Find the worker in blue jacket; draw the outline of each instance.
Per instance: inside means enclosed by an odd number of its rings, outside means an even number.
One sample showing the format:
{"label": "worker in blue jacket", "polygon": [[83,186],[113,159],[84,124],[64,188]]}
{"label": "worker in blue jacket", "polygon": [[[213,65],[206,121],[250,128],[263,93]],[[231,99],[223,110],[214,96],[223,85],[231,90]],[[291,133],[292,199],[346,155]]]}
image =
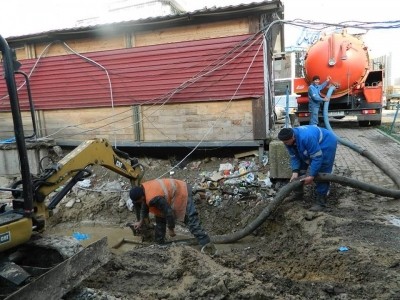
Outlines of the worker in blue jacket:
{"label": "worker in blue jacket", "polygon": [[[299,176],[306,175],[302,180],[305,185],[312,184],[317,173],[332,173],[337,146],[337,137],[333,132],[327,129],[316,126],[307,125],[294,128],[284,128],[279,132],[278,137],[285,145],[289,153],[292,172],[291,181],[296,180]],[[324,209],[326,206],[326,198],[329,191],[329,182],[316,182],[316,190],[317,194],[315,206],[314,204],[310,210],[317,211]],[[306,174],[308,169],[308,174]]]}
{"label": "worker in blue jacket", "polygon": [[326,97],[322,98],[320,93],[327,85],[330,81],[332,77],[328,76],[326,81],[325,81],[321,84],[319,84],[321,78],[317,75],[313,77],[311,85],[309,87],[308,91],[309,105],[310,119],[309,124],[312,125],[318,125],[319,123],[318,118],[320,106],[321,103],[325,101],[329,101],[330,100]]}

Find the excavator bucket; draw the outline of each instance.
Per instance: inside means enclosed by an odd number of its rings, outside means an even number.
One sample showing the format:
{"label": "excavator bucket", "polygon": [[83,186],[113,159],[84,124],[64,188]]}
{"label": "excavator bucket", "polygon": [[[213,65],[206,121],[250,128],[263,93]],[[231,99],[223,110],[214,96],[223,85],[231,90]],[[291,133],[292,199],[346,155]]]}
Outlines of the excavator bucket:
{"label": "excavator bucket", "polygon": [[88,246],[74,255],[55,266],[45,273],[36,278],[13,293],[4,298],[6,300],[12,300],[16,299],[20,300],[27,299],[61,299],[63,295],[64,295],[80,284],[85,279],[90,276],[93,272],[108,262],[110,254],[107,245],[107,238],[105,237]]}

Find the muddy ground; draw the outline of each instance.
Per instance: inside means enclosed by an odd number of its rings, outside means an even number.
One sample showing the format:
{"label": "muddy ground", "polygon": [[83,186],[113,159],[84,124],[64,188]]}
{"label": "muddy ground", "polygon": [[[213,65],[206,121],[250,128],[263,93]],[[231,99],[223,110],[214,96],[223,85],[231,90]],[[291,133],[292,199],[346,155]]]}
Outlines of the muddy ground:
{"label": "muddy ground", "polygon": [[[100,269],[82,282],[80,286],[65,296],[65,300],[76,299],[400,299],[400,201],[337,185],[332,183],[327,210],[323,212],[309,212],[314,196],[313,187],[306,187],[306,197],[302,200],[291,201],[287,199],[276,209],[262,225],[243,239],[231,244],[217,245],[218,253],[213,257],[200,253],[199,247],[177,243],[160,246],[147,242],[132,246],[128,251],[117,251],[110,246],[110,260]],[[251,155],[237,159],[230,157],[205,157],[187,161],[180,167],[170,170],[180,158],[174,157],[168,159],[140,158],[146,168],[145,181],[162,175],[185,180],[196,186],[206,189],[208,195],[197,198],[196,203],[204,227],[212,236],[230,233],[243,228],[258,216],[285,182],[272,180],[270,187],[268,180],[268,164]],[[127,222],[135,220],[134,215],[125,205],[129,183],[104,169],[97,168],[86,187],[77,188],[60,204],[49,227],[78,226],[83,222],[95,224],[98,228],[124,227]],[[220,173],[219,169],[229,163],[237,170],[252,169],[251,175],[243,176],[230,180],[211,181],[210,177],[216,179]],[[192,238],[184,226],[177,226],[178,240]],[[335,174],[351,176],[346,169],[335,168]],[[79,200],[71,207],[65,207],[72,200]],[[134,237],[129,233],[127,238]]]}

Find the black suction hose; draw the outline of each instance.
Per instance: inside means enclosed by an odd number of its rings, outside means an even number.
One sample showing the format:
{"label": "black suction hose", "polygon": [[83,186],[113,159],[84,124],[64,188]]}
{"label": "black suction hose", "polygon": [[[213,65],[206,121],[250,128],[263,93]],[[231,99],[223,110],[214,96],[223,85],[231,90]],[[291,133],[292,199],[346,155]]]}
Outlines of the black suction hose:
{"label": "black suction hose", "polygon": [[[258,217],[244,228],[236,232],[224,235],[211,237],[212,242],[218,244],[231,243],[241,239],[250,234],[264,222],[270,215],[283,201],[291,192],[302,185],[303,183],[299,181],[295,181],[286,185],[279,190],[272,202],[265,207]],[[391,197],[396,199],[400,199],[400,190],[386,189],[352,179],[340,176],[329,174],[320,174],[314,179],[317,181],[334,182],[369,192],[387,197]]]}
{"label": "black suction hose", "polygon": [[[379,168],[389,177],[390,177],[397,187],[400,187],[400,178],[399,174],[396,169],[392,166],[387,164],[382,161],[376,156],[366,149],[364,149],[354,144],[347,140],[345,140],[336,135],[339,142],[343,145],[347,146],[355,151],[361,155],[367,158]],[[329,101],[324,103],[323,112],[324,123],[326,128],[331,131],[334,132],[331,127],[329,122],[328,111],[329,105]],[[336,87],[332,85],[328,90],[326,97],[330,98],[335,88]]]}
{"label": "black suction hose", "polygon": [[[280,189],[275,196],[275,197],[252,222],[242,229],[236,232],[211,237],[211,241],[216,244],[223,244],[232,243],[241,239],[250,234],[261,225],[262,225],[271,214],[283,201],[290,193],[303,184],[301,181],[294,181],[289,183]],[[328,182],[333,182],[375,194],[396,199],[400,199],[400,190],[388,189],[362,182],[346,177],[325,173],[321,173],[313,180],[317,181]],[[171,243],[181,243],[193,245],[197,245],[197,240],[193,238],[176,241],[171,241]]]}
{"label": "black suction hose", "polygon": [[[232,243],[241,239],[250,234],[261,225],[262,225],[271,214],[283,201],[291,192],[300,187],[303,183],[299,181],[295,181],[289,183],[279,190],[274,198],[263,210],[258,216],[258,217],[242,229],[236,232],[211,237],[211,241],[216,244],[221,244]],[[324,173],[319,173],[317,177],[314,178],[314,181],[329,182],[333,182],[382,196],[396,199],[400,199],[400,190],[388,189],[362,182],[346,177]],[[369,159],[382,170],[396,183],[399,188],[400,182],[394,169],[379,160],[378,158],[368,151],[338,137],[337,136],[339,142],[344,145],[349,147]],[[323,114],[326,128],[333,132],[328,119],[328,112],[329,102],[325,102]],[[188,244],[193,245],[197,244],[197,239],[190,239],[175,241],[171,241],[171,242]],[[328,89],[327,97],[330,98],[335,88],[333,85]]]}

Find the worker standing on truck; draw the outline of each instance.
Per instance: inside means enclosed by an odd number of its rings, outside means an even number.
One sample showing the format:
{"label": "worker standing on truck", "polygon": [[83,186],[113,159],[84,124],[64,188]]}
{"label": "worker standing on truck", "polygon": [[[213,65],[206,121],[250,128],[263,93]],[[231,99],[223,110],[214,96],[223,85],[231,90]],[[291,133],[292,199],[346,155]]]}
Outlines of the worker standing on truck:
{"label": "worker standing on truck", "polygon": [[201,252],[213,255],[216,253],[216,248],[211,242],[209,235],[205,232],[201,225],[192,196],[192,187],[185,182],[180,180],[166,178],[168,179],[157,179],[148,181],[141,184],[141,186],[133,187],[130,191],[130,197],[136,209],[140,209],[140,220],[133,224],[133,229],[138,230],[142,227],[145,219],[149,218],[149,212],[154,213],[156,222],[155,231],[155,239],[158,244],[165,243],[166,232],[167,226],[170,237],[176,236],[174,229],[175,227],[175,218],[179,221],[183,222],[188,225],[190,231],[196,238],[201,246]]}
{"label": "worker standing on truck", "polygon": [[312,82],[309,87],[308,92],[309,104],[310,120],[309,124],[312,125],[318,125],[319,123],[318,116],[319,114],[320,104],[325,101],[329,101],[329,99],[325,97],[326,98],[322,98],[320,93],[327,85],[330,82],[331,78],[329,75],[326,80],[321,84],[319,84],[320,80],[320,76],[316,75],[312,77]]}
{"label": "worker standing on truck", "polygon": [[[337,146],[337,137],[333,132],[327,129],[316,126],[307,125],[294,128],[283,128],[279,133],[277,138],[285,144],[290,156],[290,162],[292,171],[292,175],[290,181],[296,180],[301,175],[306,175],[302,180],[305,185],[313,184],[315,176],[319,173],[332,173]],[[326,200],[329,190],[330,182],[316,182],[316,190],[317,194],[315,204],[309,209],[312,211],[318,211],[323,210],[326,206]],[[309,172],[307,176],[307,169]]]}

